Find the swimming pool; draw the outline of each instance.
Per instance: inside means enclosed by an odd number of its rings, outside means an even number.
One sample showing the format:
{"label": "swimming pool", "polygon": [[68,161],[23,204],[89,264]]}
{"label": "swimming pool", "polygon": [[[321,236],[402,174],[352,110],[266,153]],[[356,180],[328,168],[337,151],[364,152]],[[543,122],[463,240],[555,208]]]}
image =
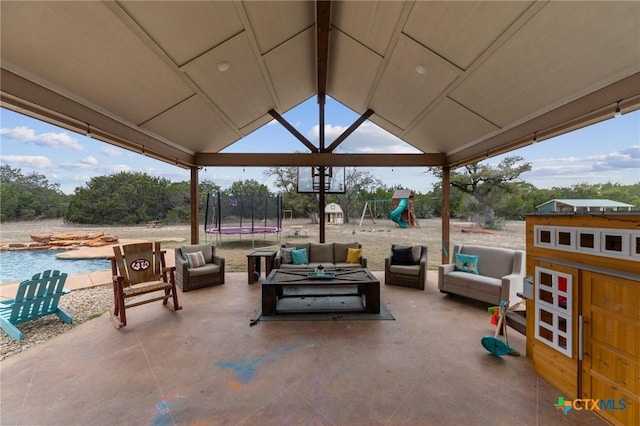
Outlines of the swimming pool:
{"label": "swimming pool", "polygon": [[29,279],[35,274],[48,269],[53,270],[59,270],[70,275],[78,274],[110,269],[110,261],[104,258],[100,259],[59,259],[54,256],[60,252],[53,250],[37,250],[35,251],[0,251],[0,283],[5,283]]}

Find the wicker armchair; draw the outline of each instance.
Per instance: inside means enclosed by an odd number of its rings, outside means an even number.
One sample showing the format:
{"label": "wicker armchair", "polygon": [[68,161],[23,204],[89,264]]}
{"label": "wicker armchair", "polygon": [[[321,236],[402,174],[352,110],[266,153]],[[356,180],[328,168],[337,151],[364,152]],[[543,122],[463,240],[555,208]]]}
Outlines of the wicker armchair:
{"label": "wicker armchair", "polygon": [[[183,292],[225,283],[225,258],[215,255],[215,246],[208,244],[202,244],[198,245],[189,245],[175,248],[176,283],[182,290]],[[192,254],[202,252],[204,260],[204,265],[198,266],[190,265],[186,258],[186,254]]]}
{"label": "wicker armchair", "polygon": [[385,285],[396,285],[417,288],[424,291],[426,279],[427,253],[427,247],[422,245],[406,246],[401,246],[393,244],[391,248],[391,252],[385,260]]}

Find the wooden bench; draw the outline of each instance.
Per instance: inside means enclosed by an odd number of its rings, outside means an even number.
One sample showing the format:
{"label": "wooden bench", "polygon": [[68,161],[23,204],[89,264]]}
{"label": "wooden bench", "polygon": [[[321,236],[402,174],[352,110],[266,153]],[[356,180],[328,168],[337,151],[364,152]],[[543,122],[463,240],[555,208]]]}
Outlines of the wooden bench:
{"label": "wooden bench", "polygon": [[58,306],[59,301],[61,296],[70,293],[68,289],[63,288],[67,277],[67,273],[61,273],[57,270],[47,270],[41,273],[36,274],[29,280],[25,280],[19,284],[15,299],[0,301],[0,327],[11,337],[15,340],[23,340],[23,334],[15,325],[49,315],[55,314],[65,323],[69,324],[73,322],[72,317],[63,309]]}

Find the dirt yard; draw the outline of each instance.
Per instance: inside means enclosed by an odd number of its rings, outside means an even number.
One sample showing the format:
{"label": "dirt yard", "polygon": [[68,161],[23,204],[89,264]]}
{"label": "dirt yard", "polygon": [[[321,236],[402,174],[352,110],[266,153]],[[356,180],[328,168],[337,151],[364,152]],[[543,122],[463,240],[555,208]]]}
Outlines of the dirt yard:
{"label": "dirt yard", "polygon": [[[441,262],[441,254],[442,244],[440,219],[419,220],[420,227],[403,229],[399,228],[389,219],[375,222],[366,219],[360,228],[358,222],[341,225],[327,225],[325,238],[326,242],[345,242],[356,241],[362,243],[370,270],[384,270],[384,259],[389,253],[391,244],[422,244],[427,246],[429,251],[429,269],[436,269]],[[0,224],[0,244],[30,242],[30,235],[46,233],[87,233],[102,232],[117,236],[122,239],[142,239],[163,241],[163,246],[169,249],[190,242],[190,230],[188,225],[138,226],[86,226],[65,224],[62,220],[45,220],[47,221],[12,222]],[[225,257],[228,271],[246,271],[246,255],[255,248],[276,248],[285,241],[308,241],[317,242],[319,237],[319,226],[312,224],[305,220],[288,220],[283,223],[283,230],[279,242],[276,234],[257,235],[253,237],[245,235],[225,235],[218,241],[205,235],[204,231],[200,229],[200,242],[210,241],[218,243],[220,254]],[[461,222],[451,222],[450,249],[457,243],[475,244],[520,249],[525,249],[525,221],[506,222],[503,230],[488,233],[462,232],[470,224]],[[302,226],[296,237],[293,226]]]}

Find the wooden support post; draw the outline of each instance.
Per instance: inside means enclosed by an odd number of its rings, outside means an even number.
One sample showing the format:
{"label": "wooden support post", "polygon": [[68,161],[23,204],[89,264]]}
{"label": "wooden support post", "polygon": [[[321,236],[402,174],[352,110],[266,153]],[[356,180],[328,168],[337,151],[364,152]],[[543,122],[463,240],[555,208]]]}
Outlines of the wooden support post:
{"label": "wooden support post", "polygon": [[191,244],[199,244],[199,174],[198,167],[192,166],[190,169],[191,178],[190,183],[190,204],[191,226]]}
{"label": "wooden support post", "polygon": [[442,226],[442,241],[441,254],[442,264],[446,264],[450,262],[450,245],[449,241],[450,235],[450,167],[446,166],[442,168],[442,204],[441,208],[442,212],[441,214]]}

